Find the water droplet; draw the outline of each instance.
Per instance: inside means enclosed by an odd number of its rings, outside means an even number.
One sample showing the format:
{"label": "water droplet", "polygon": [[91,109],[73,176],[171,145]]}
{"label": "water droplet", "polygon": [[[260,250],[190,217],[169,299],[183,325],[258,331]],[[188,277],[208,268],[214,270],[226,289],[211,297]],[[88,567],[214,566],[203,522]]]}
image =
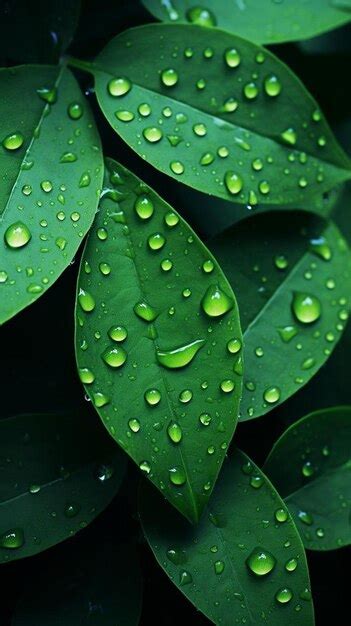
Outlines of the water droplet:
{"label": "water droplet", "polygon": [[271,553],[264,549],[260,547],[256,547],[251,553],[247,559],[246,564],[250,571],[254,573],[257,576],[264,576],[270,573],[274,568],[276,563],[276,559]]}
{"label": "water droplet", "polygon": [[306,512],[301,510],[298,514],[298,517],[300,521],[307,525],[312,525],[313,523],[313,519],[312,515]]}
{"label": "water droplet", "polygon": [[77,161],[77,157],[74,153],[70,152],[66,152],[64,153],[63,153],[60,159],[60,163],[71,163]]}
{"label": "water droplet", "polygon": [[101,392],[97,392],[93,394],[93,398],[95,407],[100,408],[101,408],[106,405],[110,402],[110,398],[108,396]]}
{"label": "water droplet", "polygon": [[172,228],[178,224],[180,219],[178,215],[172,211],[168,211],[165,216],[164,218],[166,225],[170,228]]}
{"label": "water droplet", "polygon": [[122,109],[124,110],[121,110],[115,111],[115,117],[120,121],[127,123],[133,120],[135,117],[134,113],[128,110]]}
{"label": "water droplet", "polygon": [[281,92],[282,88],[281,84],[279,80],[275,75],[271,74],[270,76],[267,76],[264,82],[264,86],[266,94],[271,97],[274,97],[278,96]]}
{"label": "water droplet", "polygon": [[283,588],[279,590],[278,590],[275,596],[276,599],[278,603],[284,604],[288,603],[292,598],[293,596],[292,591],[288,588]]}
{"label": "water droplet", "polygon": [[31,484],[29,488],[29,492],[32,494],[34,494],[39,493],[41,489],[40,485],[36,484]]}
{"label": "water droplet", "polygon": [[263,477],[259,475],[255,475],[250,477],[250,486],[254,488],[255,489],[260,489],[264,483]]}
{"label": "water droplet", "polygon": [[321,237],[317,239],[312,239],[310,243],[310,248],[312,252],[325,261],[329,261],[332,257],[332,252],[329,246],[324,237]]}
{"label": "water droplet", "polygon": [[45,180],[40,183],[41,188],[44,192],[48,193],[52,191],[53,187],[52,183],[48,180]]}
{"label": "water droplet", "polygon": [[160,141],[162,139],[163,135],[163,134],[160,128],[153,126],[152,127],[148,127],[143,130],[143,135],[146,140],[151,143],[155,143]]}
{"label": "water droplet", "polygon": [[320,318],[321,314],[321,304],[319,300],[316,296],[310,294],[299,292],[295,292],[293,298],[292,305],[292,309],[295,316],[298,321],[304,324],[308,324],[312,323],[316,321]]}
{"label": "water droplet", "polygon": [[119,342],[123,342],[127,337],[127,331],[125,327],[117,325],[118,326],[113,326],[109,329],[108,334],[110,338],[114,341]]}
{"label": "water droplet", "polygon": [[186,482],[186,475],[184,469],[178,466],[176,466],[169,469],[169,474],[170,482],[173,484],[177,486],[181,486],[185,484]]}
{"label": "water droplet", "polygon": [[105,482],[110,479],[113,475],[114,473],[114,469],[112,465],[106,464],[102,464],[97,467],[97,469],[95,475],[97,479],[101,482]]}
{"label": "water droplet", "polygon": [[151,466],[149,462],[145,460],[139,464],[139,467],[144,473],[149,474],[151,471]]}
{"label": "water droplet", "polygon": [[286,510],[282,508],[280,508],[275,511],[275,516],[276,520],[280,523],[282,523],[286,522],[288,518],[288,514]]}
{"label": "water droplet", "polygon": [[274,259],[275,266],[279,269],[281,270],[285,270],[288,266],[288,262],[287,258],[283,255],[277,255]]}
{"label": "water droplet", "polygon": [[161,73],[161,80],[164,85],[168,87],[171,87],[175,85],[178,81],[178,76],[177,72],[173,69],[169,68],[164,70]]}
{"label": "water droplet", "polygon": [[311,462],[310,461],[306,461],[303,465],[301,471],[304,477],[311,477],[314,473],[314,468]]}
{"label": "water droplet", "polygon": [[224,181],[227,188],[230,194],[237,195],[241,191],[243,187],[243,183],[242,179],[239,175],[232,171],[227,171],[225,174]]}
{"label": "water droplet", "polygon": [[138,110],[139,114],[144,117],[148,117],[151,113],[151,109],[150,105],[146,103],[143,103],[139,105]]}
{"label": "water droplet", "polygon": [[70,118],[74,120],[77,120],[81,118],[83,114],[83,109],[82,105],[76,102],[72,102],[68,107],[67,111]]}
{"label": "water droplet", "polygon": [[81,288],[79,289],[78,300],[80,305],[83,311],[88,312],[90,312],[94,310],[95,306],[95,301],[92,295],[88,292]]}
{"label": "water droplet", "polygon": [[179,394],[179,398],[180,402],[185,403],[186,403],[190,402],[193,396],[193,394],[191,390],[189,389],[185,389]]}
{"label": "water droplet", "polygon": [[239,352],[241,350],[242,344],[240,340],[241,339],[234,338],[230,340],[229,340],[227,344],[227,348],[228,350],[231,354],[235,354]]}
{"label": "water droplet", "polygon": [[168,558],[174,565],[178,565],[183,564],[187,561],[187,556],[185,552],[185,551],[175,548],[169,548],[166,553]]}
{"label": "water droplet", "polygon": [[181,442],[182,436],[182,430],[180,426],[180,425],[175,422],[173,422],[168,426],[167,431],[168,435],[172,442],[177,444]]}
{"label": "water droplet", "polygon": [[144,396],[145,400],[149,406],[154,406],[158,405],[161,399],[161,394],[159,390],[157,389],[149,389],[145,392]]}
{"label": "water droplet", "polygon": [[216,574],[218,575],[222,574],[225,568],[225,564],[223,561],[219,560],[214,563],[214,569]]}
{"label": "water droplet", "polygon": [[8,275],[6,271],[2,270],[1,272],[0,270],[0,284],[6,282],[8,278]]}
{"label": "water droplet", "polygon": [[231,68],[235,68],[239,66],[241,61],[241,58],[239,52],[234,48],[230,48],[225,51],[224,55],[225,61],[227,66]]}
{"label": "water droplet", "polygon": [[179,585],[182,586],[189,584],[191,584],[193,579],[192,578],[191,574],[188,571],[184,570],[180,572],[179,581]]}
{"label": "water droplet", "polygon": [[253,82],[248,82],[244,87],[243,91],[245,96],[248,100],[252,100],[256,98],[258,95],[258,89],[257,85]]}
{"label": "water droplet", "polygon": [[296,131],[292,128],[287,129],[281,133],[281,138],[287,143],[291,145],[295,145],[297,141],[297,135]]}
{"label": "water droplet", "polygon": [[205,260],[202,265],[202,268],[205,273],[211,273],[214,269],[214,264],[212,260],[211,259]]}
{"label": "water droplet", "polygon": [[210,27],[216,26],[216,19],[214,14],[209,10],[200,6],[196,6],[189,9],[186,14],[187,20],[190,22],[201,26]]}
{"label": "water droplet", "polygon": [[223,315],[233,308],[234,304],[232,298],[225,293],[218,285],[210,285],[202,299],[201,304],[204,311],[209,317],[219,317]]}
{"label": "water droplet", "polygon": [[127,358],[127,354],[123,347],[119,346],[112,346],[114,347],[109,347],[105,349],[101,356],[104,361],[108,365],[112,368],[118,368],[122,366],[125,362]]}
{"label": "water droplet", "polygon": [[269,181],[264,180],[259,183],[259,190],[263,195],[267,195],[270,191],[270,186],[268,182]]}
{"label": "water droplet", "polygon": [[201,349],[205,342],[203,339],[199,339],[192,342],[179,347],[167,351],[157,350],[157,358],[159,363],[163,366],[170,369],[180,368],[185,366],[189,364],[194,358],[198,351]]}
{"label": "water droplet", "polygon": [[108,91],[110,95],[114,97],[118,97],[122,96],[126,94],[130,91],[132,87],[132,83],[128,79],[124,77],[114,78],[109,81],[108,86]]}
{"label": "water droplet", "polygon": [[255,350],[255,352],[256,356],[260,358],[264,356],[264,351],[262,347],[257,347]]}
{"label": "water droplet", "polygon": [[170,168],[172,172],[178,175],[181,175],[183,172],[184,174],[184,165],[179,161],[172,161],[170,164]]}
{"label": "water droplet", "polygon": [[263,393],[264,400],[270,404],[272,404],[278,402],[280,398],[280,390],[279,388],[275,386],[271,386],[265,390],[264,395]]}
{"label": "water droplet", "polygon": [[23,222],[19,221],[10,225],[6,230],[4,236],[5,241],[7,245],[11,248],[17,248],[24,247],[29,242],[31,238],[31,234],[27,226]]}
{"label": "water droplet", "polygon": [[140,301],[134,305],[133,309],[136,315],[143,320],[149,322],[151,322],[155,320],[158,314],[154,308],[144,301]]}
{"label": "water droplet", "polygon": [[75,503],[70,503],[66,505],[64,511],[64,515],[69,518],[73,518],[74,517],[80,512],[81,508],[79,504]]}
{"label": "water droplet", "polygon": [[198,123],[193,125],[193,131],[197,136],[202,137],[206,135],[207,133],[207,129],[204,123]]}
{"label": "water droplet", "polygon": [[95,375],[93,373],[89,368],[85,367],[81,367],[80,369],[79,367],[79,375],[80,379],[83,384],[89,384],[93,383],[95,379]]}
{"label": "water droplet", "polygon": [[24,141],[24,136],[19,132],[15,132],[17,133],[12,133],[8,135],[3,139],[2,144],[4,148],[10,151],[16,150],[18,149],[23,145]]}
{"label": "water droplet", "polygon": [[298,333],[298,331],[296,327],[291,325],[286,325],[288,326],[282,327],[277,329],[280,336],[282,340],[286,343],[287,343],[293,339]]}
{"label": "water droplet", "polygon": [[22,528],[14,528],[7,531],[1,535],[0,540],[0,547],[8,549],[17,549],[23,546],[24,542],[24,534]]}
{"label": "water droplet", "polygon": [[298,565],[298,562],[296,558],[290,558],[285,564],[285,569],[290,572],[291,572],[295,571]]}
{"label": "water droplet", "polygon": [[36,89],[37,93],[42,100],[50,104],[52,104],[56,102],[57,98],[57,88],[55,87],[51,88],[43,87],[45,88]]}
{"label": "water droplet", "polygon": [[154,212],[154,207],[153,203],[150,198],[146,195],[142,195],[137,198],[134,205],[135,210],[137,214],[141,219],[146,220],[152,216]]}
{"label": "water droplet", "polygon": [[139,420],[135,418],[131,418],[128,422],[128,425],[131,431],[135,433],[139,432],[140,428],[140,424]]}
{"label": "water droplet", "polygon": [[221,382],[220,385],[221,390],[225,393],[230,393],[234,390],[235,386],[235,385],[234,381],[230,379],[226,379]]}
{"label": "water droplet", "polygon": [[148,239],[148,245],[151,250],[156,251],[162,249],[166,242],[166,240],[163,234],[161,233],[155,233],[151,235],[150,235]]}
{"label": "water droplet", "polygon": [[83,172],[80,178],[79,183],[79,188],[83,188],[89,186],[91,182],[91,178],[89,173],[87,172]]}

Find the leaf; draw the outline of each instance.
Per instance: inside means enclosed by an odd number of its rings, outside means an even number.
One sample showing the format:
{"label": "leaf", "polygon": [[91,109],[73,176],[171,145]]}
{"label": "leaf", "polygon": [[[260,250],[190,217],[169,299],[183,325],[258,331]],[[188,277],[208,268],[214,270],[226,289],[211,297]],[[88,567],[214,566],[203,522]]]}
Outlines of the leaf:
{"label": "leaf", "polygon": [[295,393],[310,380],[331,354],[343,331],[349,313],[351,297],[351,253],[341,233],[333,223],[326,224],[310,214],[292,213],[288,225],[284,212],[258,216],[233,227],[209,242],[210,248],[222,266],[238,298],[244,335],[244,351],[245,373],[243,398],[241,405],[241,420],[248,420],[263,415]]}
{"label": "leaf", "polygon": [[344,24],[350,21],[350,15],[341,9],[351,7],[350,0],[287,0],[283,2],[268,0],[219,0],[215,2],[207,0],[203,5],[196,5],[192,0],[142,0],[143,4],[154,16],[163,21],[186,22],[208,27],[219,27],[258,43],[273,44],[310,38]]}
{"label": "leaf", "polygon": [[71,72],[63,67],[35,66],[23,66],[16,68],[0,70],[2,133],[0,140],[0,174],[3,180],[0,192],[0,239],[1,243],[0,268],[0,325],[42,295],[70,263],[93,220],[97,206],[99,189],[102,183],[103,165],[99,137],[89,108]]}
{"label": "leaf", "polygon": [[57,62],[70,43],[78,21],[80,9],[80,0],[62,0],[58,2],[48,2],[44,0],[36,0],[35,7],[25,0],[7,0],[0,4],[0,55],[2,65],[15,62],[40,63],[40,62],[51,63]]}
{"label": "leaf", "polygon": [[100,209],[86,246],[79,275],[77,299],[76,352],[82,381],[108,431],[170,501],[191,521],[197,521],[208,500],[236,425],[241,388],[242,365],[240,356],[241,334],[238,311],[233,292],[215,260],[180,216],[142,181],[112,160],[107,160],[105,182]]}
{"label": "leaf", "polygon": [[338,145],[317,104],[290,70],[268,51],[227,32],[183,25],[151,24],[124,32],[108,43],[91,68],[95,76],[95,88],[99,104],[109,123],[136,152],[156,168],[191,187],[221,198],[254,207],[261,204],[299,206],[312,196],[328,191],[337,184],[351,177],[350,160]]}
{"label": "leaf", "polygon": [[306,548],[313,550],[330,550],[351,544],[350,517],[351,495],[351,458],[351,407],[346,406],[325,409],[309,414],[293,424],[285,431],[275,444],[266,461],[264,469],[284,499],[294,519]]}
{"label": "leaf", "polygon": [[86,416],[32,414],[13,417],[0,421],[0,430],[2,466],[0,493],[0,559],[3,563],[36,554],[70,537],[90,523],[110,502],[119,488],[125,465],[118,450],[95,423],[88,420]]}
{"label": "leaf", "polygon": [[161,503],[156,493],[149,488],[141,490],[141,519],[144,532],[157,561],[173,582],[188,599],[213,622],[222,626],[231,626],[235,623],[244,623],[248,626],[267,623],[271,626],[286,624],[307,626],[314,623],[307,565],[301,540],[284,504],[270,482],[245,454],[236,449],[232,458],[224,465],[221,475],[202,521],[195,529],[174,514],[165,503]]}
{"label": "leaf", "polygon": [[[135,549],[132,545],[116,545],[110,539],[109,543],[100,541],[97,550],[86,542],[79,546],[71,547],[71,554],[65,555],[65,559],[56,559],[45,573],[30,583],[18,605],[12,622],[12,626],[75,626],[82,625],[115,626],[119,624],[126,626],[137,626],[141,609],[142,583],[140,570]],[[45,594],[38,594],[38,589],[45,589]]]}

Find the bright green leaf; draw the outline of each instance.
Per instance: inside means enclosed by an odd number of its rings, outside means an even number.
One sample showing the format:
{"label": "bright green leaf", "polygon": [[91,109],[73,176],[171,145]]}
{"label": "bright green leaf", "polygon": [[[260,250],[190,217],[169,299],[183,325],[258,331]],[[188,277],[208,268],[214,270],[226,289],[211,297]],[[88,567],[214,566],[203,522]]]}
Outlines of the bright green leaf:
{"label": "bright green leaf", "polygon": [[202,4],[198,5],[192,0],[142,0],[143,4],[154,16],[163,21],[192,23],[207,27],[218,27],[232,32],[255,42],[269,44],[300,40],[312,37],[347,23],[351,20],[350,14],[343,9],[351,7],[351,0],[285,0],[281,2],[269,0],[207,0]]}
{"label": "bright green leaf", "polygon": [[341,335],[348,317],[351,299],[351,253],[341,233],[333,223],[326,224],[311,214],[291,213],[289,224],[284,213],[275,212],[245,221],[226,231],[208,243],[225,271],[238,298],[244,334],[244,348],[245,374],[243,398],[241,405],[241,420],[247,420],[264,414],[295,393],[310,380],[331,354]]}
{"label": "bright green leaf", "polygon": [[[131,545],[118,545],[110,536],[107,543],[105,535],[104,540],[100,538],[99,544],[94,546],[86,541],[78,545],[70,546],[70,551],[51,562],[45,573],[30,582],[15,611],[12,626],[98,626],[137,626],[141,610],[142,580],[135,547]],[[37,593],[40,589],[45,589],[45,593]]]}
{"label": "bright green leaf", "polygon": [[204,29],[197,26],[153,24],[125,31],[111,41],[99,55],[91,69],[95,76],[96,93],[100,106],[111,125],[133,149],[156,168],[189,186],[215,196],[251,207],[267,204],[304,206],[308,199],[329,190],[339,183],[351,177],[350,160],[338,145],[317,104],[290,70],[270,52],[238,37],[222,31]]}
{"label": "bright green leaf", "polygon": [[311,413],[290,426],[276,442],[265,464],[264,469],[284,499],[294,519],[306,548],[313,550],[330,550],[351,544],[350,515],[351,495],[351,407],[334,407]]}
{"label": "bright green leaf", "polygon": [[294,625],[308,626],[314,623],[307,565],[302,542],[283,502],[266,477],[241,451],[235,449],[233,457],[224,465],[221,475],[202,521],[195,529],[181,519],[149,488],[141,491],[141,520],[146,537],[158,562],[181,592],[214,623],[223,626],[243,623],[248,626],[267,623],[271,626]]}
{"label": "bright green leaf", "polygon": [[32,414],[13,417],[0,421],[1,454],[6,461],[2,466],[0,508],[0,559],[3,563],[36,554],[70,537],[86,526],[109,504],[119,488],[124,471],[125,463],[118,450],[97,424],[89,420],[87,416]]}
{"label": "bright green leaf", "polygon": [[83,256],[78,285],[77,299],[76,352],[82,381],[108,431],[171,502],[190,520],[197,521],[210,495],[236,425],[242,384],[241,335],[238,311],[234,295],[219,266],[191,229],[173,209],[142,181],[112,160],[108,160],[101,206]]}
{"label": "bright green leaf", "polygon": [[75,30],[78,21],[80,9],[80,0],[60,0],[60,2],[49,2],[45,0],[35,0],[35,5],[25,0],[7,0],[0,3],[0,58],[2,64],[18,62],[37,63],[43,62],[49,63],[58,61],[60,56],[69,45]]}
{"label": "bright green leaf", "polygon": [[103,164],[98,134],[89,108],[71,72],[63,67],[35,66],[22,66],[17,68],[0,70],[1,112],[2,121],[0,143],[0,174],[2,178],[0,199],[0,324],[34,301],[46,291],[70,263],[93,220],[96,209],[103,176]]}

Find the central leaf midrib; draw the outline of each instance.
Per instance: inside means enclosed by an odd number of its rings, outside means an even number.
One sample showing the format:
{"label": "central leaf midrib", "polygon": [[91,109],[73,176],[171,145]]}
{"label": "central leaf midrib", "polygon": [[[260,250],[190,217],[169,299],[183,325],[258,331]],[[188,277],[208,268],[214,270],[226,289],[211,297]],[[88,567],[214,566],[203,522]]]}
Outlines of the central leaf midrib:
{"label": "central leaf midrib", "polygon": [[[196,108],[180,99],[178,100],[168,95],[158,91],[149,89],[146,87],[133,80],[133,85],[135,85],[139,88],[150,94],[155,94],[168,99],[173,102],[188,108],[195,112],[199,111],[201,114],[225,123],[232,127],[234,131],[238,130],[251,133],[266,140],[271,141],[285,150],[296,150],[300,152],[303,152],[317,161],[334,167],[348,173],[348,178],[351,178],[351,170],[333,162],[328,159],[324,160],[304,149],[301,149],[295,145],[293,146],[285,145],[279,142],[272,136],[265,135],[252,128],[239,125],[225,119],[200,108]],[[115,74],[108,70],[100,68],[98,65],[94,64],[93,71],[96,70],[114,78]],[[100,100],[99,95],[97,95],[98,100]]]}
{"label": "central leaf midrib", "polygon": [[[177,448],[186,476],[186,483],[188,487],[188,492],[191,497],[191,502],[196,521],[198,518],[198,508],[191,482],[187,464],[181,448],[181,443]],[[148,301],[138,269],[137,264],[137,251],[132,238],[133,227],[130,224],[126,236],[133,252],[132,259],[133,257],[133,264],[135,271],[139,288],[142,295],[146,302]],[[160,365],[158,371],[160,372],[163,384],[166,391],[167,404],[172,417],[177,421],[177,411],[175,406],[171,399],[166,376]],[[154,336],[151,340],[154,347],[154,356],[159,347]],[[126,212],[128,219],[129,206]],[[131,196],[130,192],[128,195]],[[126,200],[128,203],[128,198]]]}
{"label": "central leaf midrib", "polygon": [[[5,215],[10,205],[15,189],[16,189],[23,170],[22,169],[23,163],[26,161],[27,157],[30,153],[35,138],[34,131],[33,133],[30,142],[23,158],[17,175],[14,183],[11,190],[8,200],[2,211],[0,206],[0,223],[5,219]],[[43,107],[42,112],[39,118],[38,124],[34,128],[34,130],[38,128],[40,129],[43,122],[45,118],[45,111],[47,106],[52,106],[46,102]],[[63,65],[57,69],[59,69],[58,75],[56,80],[54,83],[54,88],[57,88],[62,77],[63,72],[67,68]]]}

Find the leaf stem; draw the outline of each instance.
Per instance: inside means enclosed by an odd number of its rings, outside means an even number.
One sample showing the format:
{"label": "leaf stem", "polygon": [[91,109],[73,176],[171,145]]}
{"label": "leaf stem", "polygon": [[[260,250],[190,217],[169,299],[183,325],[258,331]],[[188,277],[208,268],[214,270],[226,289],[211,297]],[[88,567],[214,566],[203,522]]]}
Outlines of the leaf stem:
{"label": "leaf stem", "polygon": [[82,60],[74,57],[67,57],[66,60],[67,65],[77,68],[90,73],[93,74],[94,72],[94,63],[87,61]]}

